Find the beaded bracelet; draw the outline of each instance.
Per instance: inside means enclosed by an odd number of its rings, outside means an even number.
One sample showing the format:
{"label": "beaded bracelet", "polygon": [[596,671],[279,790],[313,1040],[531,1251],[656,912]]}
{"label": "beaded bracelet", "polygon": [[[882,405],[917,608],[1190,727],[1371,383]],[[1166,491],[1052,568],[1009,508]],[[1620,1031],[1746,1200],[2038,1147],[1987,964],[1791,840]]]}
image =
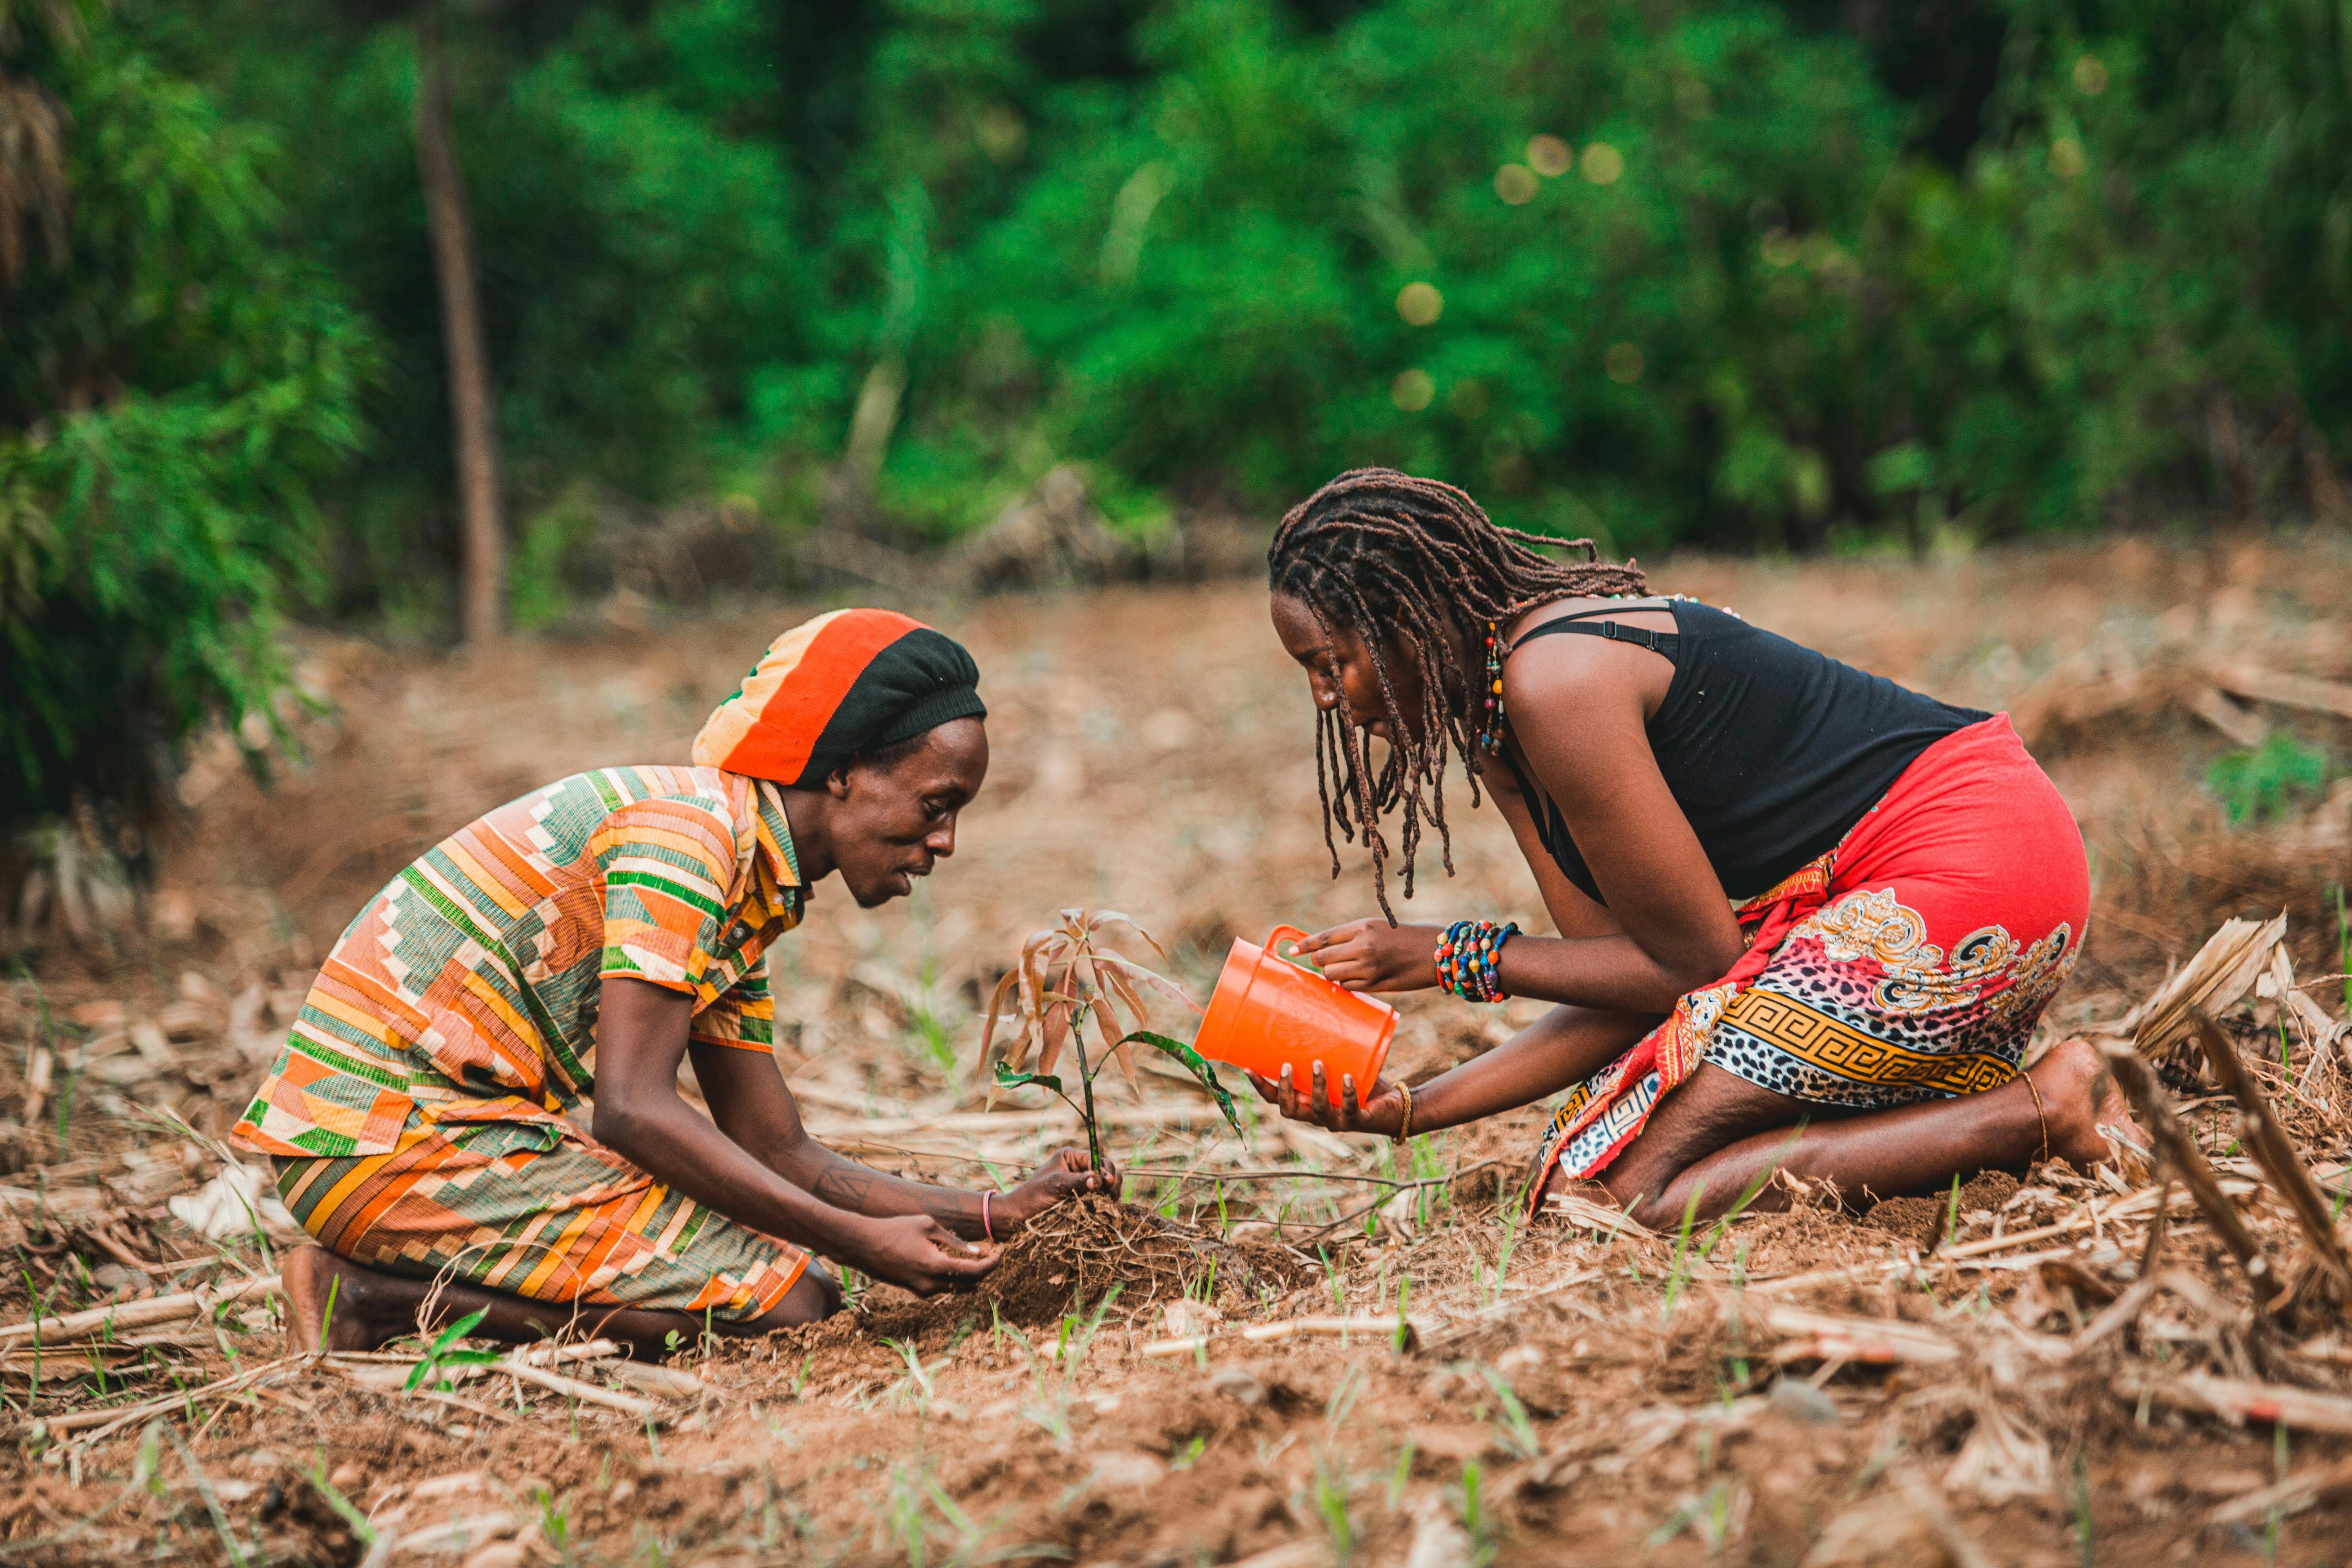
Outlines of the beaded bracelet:
{"label": "beaded bracelet", "polygon": [[1436,947],[1435,961],[1442,988],[1468,1001],[1498,1002],[1506,999],[1499,977],[1499,956],[1504,944],[1519,931],[1515,922],[1500,926],[1489,920],[1463,920],[1447,926]]}

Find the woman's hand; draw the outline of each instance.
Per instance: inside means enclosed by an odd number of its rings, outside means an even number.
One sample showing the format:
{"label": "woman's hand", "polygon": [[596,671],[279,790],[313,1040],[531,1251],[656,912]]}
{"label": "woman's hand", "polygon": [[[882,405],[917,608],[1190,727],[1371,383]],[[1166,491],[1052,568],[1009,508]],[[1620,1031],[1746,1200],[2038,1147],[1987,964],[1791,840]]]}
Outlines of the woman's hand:
{"label": "woman's hand", "polygon": [[1298,954],[1317,963],[1328,978],[1352,991],[1405,991],[1432,988],[1439,984],[1434,953],[1444,928],[1431,925],[1390,926],[1384,919],[1374,918],[1349,922],[1316,934],[1298,944]]}
{"label": "woman's hand", "polygon": [[1377,1079],[1360,1102],[1358,1087],[1351,1073],[1341,1075],[1339,1103],[1331,1103],[1322,1062],[1313,1064],[1310,1086],[1299,1086],[1295,1080],[1292,1068],[1286,1063],[1277,1082],[1250,1072],[1247,1076],[1262,1099],[1276,1106],[1287,1120],[1307,1121],[1333,1131],[1370,1133],[1393,1139],[1402,1127],[1404,1099],[1399,1088]]}
{"label": "woman's hand", "polygon": [[1120,1190],[1120,1173],[1116,1164],[1107,1161],[1101,1170],[1094,1167],[1084,1149],[1066,1148],[1056,1152],[1029,1178],[992,1205],[992,1217],[1000,1224],[1021,1225],[1069,1198],[1097,1192],[1116,1195]]}
{"label": "woman's hand", "polygon": [[920,1297],[970,1288],[997,1262],[1000,1250],[989,1244],[961,1240],[929,1215],[913,1215],[857,1221],[837,1259],[874,1278],[896,1284]]}

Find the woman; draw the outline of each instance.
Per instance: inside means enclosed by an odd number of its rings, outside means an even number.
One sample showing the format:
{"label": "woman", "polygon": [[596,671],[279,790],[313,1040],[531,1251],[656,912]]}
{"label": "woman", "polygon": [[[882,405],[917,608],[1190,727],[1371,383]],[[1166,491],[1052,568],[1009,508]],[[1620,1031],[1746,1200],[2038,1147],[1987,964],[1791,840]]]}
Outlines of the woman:
{"label": "woman", "polygon": [[[526,1342],[570,1322],[653,1353],[704,1331],[749,1334],[825,1317],[842,1300],[810,1249],[924,1295],[970,1284],[993,1264],[992,1240],[1063,1198],[1118,1182],[1066,1150],[1012,1194],[957,1192],[887,1176],[832,1153],[809,1137],[773,1058],[766,948],[798,923],[814,887],[835,873],[861,908],[900,897],[953,849],[959,813],[982,786],[989,758],[975,665],[960,644],[898,614],[848,609],[821,616],[779,637],[696,737],[690,767],[619,767],[572,775],[499,807],[444,841],[378,893],[337,942],[233,1142],[274,1158],[280,1194],[319,1245],[289,1254],[283,1270],[296,1336],[305,1346],[358,1350],[478,1310],[481,1333]],[[698,1116],[677,1093],[677,1068],[689,1055],[711,1118]]]}
{"label": "woman", "polygon": [[[1345,473],[1286,516],[1269,552],[1276,632],[1311,680],[1327,826],[1367,841],[1384,915],[1324,931],[1302,946],[1332,979],[1359,991],[1444,987],[1475,1000],[1533,996],[1561,1005],[1505,1046],[1415,1088],[1342,1080],[1333,1105],[1318,1063],[1312,1085],[1255,1081],[1290,1117],[1402,1139],[1570,1092],[1540,1142],[1532,1198],[1593,1177],[1645,1225],[1719,1215],[1779,1171],[1830,1183],[1851,1201],[1941,1188],[1955,1176],[2060,1156],[2085,1167],[2108,1152],[2095,1124],[2096,1058],[2076,1042],[2019,1071],[2034,1023],[2077,959],[2087,910],[2087,858],[2067,806],[2001,717],[1948,707],[1688,600],[1648,597],[1641,573],[1597,560],[1557,564],[1528,547],[1559,542],[1498,527],[1460,489],[1383,469]],[[1482,921],[1398,926],[1385,897],[1383,813],[1401,805],[1406,896],[1423,820],[1445,840],[1443,770],[1454,751],[1510,825],[1559,935],[1547,939]],[[1376,768],[1367,735],[1388,746]]]}

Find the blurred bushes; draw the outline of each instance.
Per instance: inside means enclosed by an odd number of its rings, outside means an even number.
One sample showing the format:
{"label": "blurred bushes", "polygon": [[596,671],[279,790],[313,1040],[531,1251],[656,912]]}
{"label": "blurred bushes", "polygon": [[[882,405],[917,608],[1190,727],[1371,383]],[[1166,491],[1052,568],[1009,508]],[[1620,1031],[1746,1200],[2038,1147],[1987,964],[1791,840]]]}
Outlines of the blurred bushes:
{"label": "blurred bushes", "polygon": [[6,672],[0,709],[0,825],[96,801],[124,832],[159,806],[179,742],[204,721],[226,717],[250,748],[267,744],[278,724],[270,702],[283,674],[272,633],[286,602],[315,581],[320,529],[311,488],[360,444],[359,395],[375,363],[374,340],[333,280],[285,246],[267,175],[278,153],[268,133],[224,121],[198,88],[161,69],[96,11],[58,5],[15,16],[0,68],[0,185],[6,185],[27,103],[52,105],[70,129],[60,174],[70,219],[58,244],[29,247],[0,307],[0,652]]}
{"label": "blurred bushes", "polygon": [[[1801,549],[2003,535],[2193,509],[2342,508],[2330,452],[2352,437],[2352,139],[2337,13],[2311,0],[1992,0],[1850,8],[1861,31],[1823,25],[1818,0],[1384,0],[1342,6],[1260,0],[901,0],[829,7],[783,0],[474,6],[458,14],[459,142],[476,211],[528,615],[544,620],[569,601],[562,555],[589,491],[646,506],[745,496],[788,529],[822,512],[862,401],[880,522],[909,545],[958,536],[1061,461],[1086,462],[1114,522],[1147,523],[1176,499],[1215,493],[1267,514],[1344,466],[1386,462],[1455,479],[1509,519],[1648,552],[1677,542]],[[125,19],[247,117],[301,145],[278,183],[316,260],[355,291],[387,346],[387,372],[368,409],[381,440],[338,492],[340,607],[433,622],[452,552],[438,326],[408,135],[413,67],[405,33],[240,0],[173,6],[126,0]]]}

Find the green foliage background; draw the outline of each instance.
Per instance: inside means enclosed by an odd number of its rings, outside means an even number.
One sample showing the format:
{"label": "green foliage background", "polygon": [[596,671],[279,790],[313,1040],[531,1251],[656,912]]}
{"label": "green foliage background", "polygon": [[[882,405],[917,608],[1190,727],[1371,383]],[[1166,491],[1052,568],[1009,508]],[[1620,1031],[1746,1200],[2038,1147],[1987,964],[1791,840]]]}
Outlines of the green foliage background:
{"label": "green foliage background", "polygon": [[[1680,541],[1769,548],[2090,526],[2141,506],[2302,500],[2304,446],[2352,435],[2346,315],[2352,171],[2341,11],[2315,0],[1884,5],[1859,35],[1809,0],[1399,0],[1313,5],[1262,0],[896,0],[833,7],[775,0],[653,0],[653,4],[478,7],[461,29],[460,136],[481,242],[505,447],[522,524],[579,487],[646,501],[744,492],[789,526],[808,517],[875,357],[903,352],[909,390],[881,479],[885,517],[919,541],[970,528],[1058,459],[1080,458],[1130,512],[1208,488],[1269,511],[1348,465],[1390,462],[1459,481],[1512,519],[1649,552]],[[302,135],[283,189],[308,252],[350,286],[389,344],[391,372],[368,407],[381,441],[349,489],[341,587],[351,608],[441,581],[452,549],[437,321],[408,133],[414,52],[400,25],[285,26],[282,7],[242,0],[150,4],[121,16],[246,118]],[[1496,181],[1539,132],[1566,139],[1580,163],[1512,205]],[[1416,280],[1439,289],[1444,312],[1427,327],[1400,319],[1398,291]]]}
{"label": "green foliage background", "polygon": [[73,129],[63,175],[72,194],[71,249],[60,256],[34,246],[0,319],[0,656],[7,668],[0,713],[0,824],[63,809],[79,797],[139,813],[150,807],[181,740],[212,717],[255,715],[244,736],[255,747],[268,742],[280,664],[272,635],[286,598],[318,582],[322,525],[313,489],[361,444],[360,389],[375,365],[376,340],[331,279],[282,238],[283,210],[266,176],[278,150],[266,132],[226,122],[202,89],[165,73],[112,27],[84,35],[61,5],[50,28],[25,27],[18,48],[36,57],[41,88]]}
{"label": "green foliage background", "polygon": [[[2352,49],[2338,0],[1956,0],[1935,6],[1800,0],[498,0],[450,11],[459,149],[474,209],[524,612],[552,616],[600,509],[748,498],[771,529],[808,527],[877,360],[903,362],[908,390],[879,476],[880,524],[904,545],[942,542],[981,522],[1057,461],[1079,460],[1116,516],[1135,521],[1210,496],[1265,516],[1343,467],[1386,462],[1464,483],[1504,518],[1648,553],[1677,542],[1801,549],[2074,529],[2129,517],[2332,506],[2333,454],[2352,439]],[[352,0],[117,0],[110,9],[2,1],[0,74],[37,84],[70,111],[71,255],[34,262],[0,310],[0,627],[12,651],[4,818],[121,773],[206,716],[265,712],[272,618],[292,607],[445,633],[456,552],[438,313],[413,151],[415,48],[398,6]],[[1539,133],[1573,150],[1569,169],[1532,173]],[[1405,320],[1407,285],[1436,290],[1435,320]],[[80,15],[87,38],[65,47],[41,16]]]}

